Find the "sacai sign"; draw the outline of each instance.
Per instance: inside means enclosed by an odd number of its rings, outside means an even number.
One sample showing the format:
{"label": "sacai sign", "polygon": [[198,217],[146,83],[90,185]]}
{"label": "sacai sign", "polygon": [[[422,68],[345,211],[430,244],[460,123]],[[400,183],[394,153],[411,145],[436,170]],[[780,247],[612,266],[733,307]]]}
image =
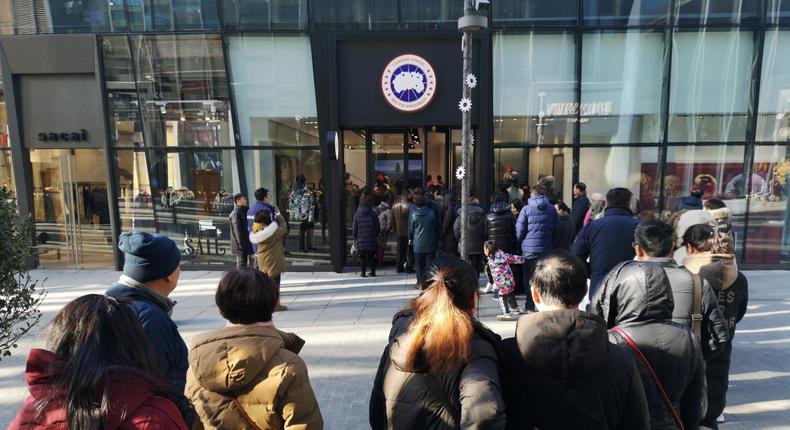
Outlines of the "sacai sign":
{"label": "sacai sign", "polygon": [[383,72],[381,81],[384,98],[391,106],[400,111],[407,112],[416,112],[428,106],[435,94],[436,88],[436,78],[435,73],[430,63],[420,56],[412,54],[404,54],[393,59],[388,63]]}

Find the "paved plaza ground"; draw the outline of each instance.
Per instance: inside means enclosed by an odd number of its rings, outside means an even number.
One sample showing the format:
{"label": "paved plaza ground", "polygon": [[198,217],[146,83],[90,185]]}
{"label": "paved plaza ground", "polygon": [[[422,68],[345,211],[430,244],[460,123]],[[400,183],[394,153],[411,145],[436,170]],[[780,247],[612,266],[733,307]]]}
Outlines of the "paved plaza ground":
{"label": "paved plaza ground", "polygon": [[[378,362],[390,328],[391,316],[416,294],[413,276],[396,275],[391,271],[381,271],[378,278],[360,278],[352,273],[288,273],[283,276],[283,301],[291,310],[275,315],[275,324],[280,328],[297,333],[308,342],[301,354],[308,366],[311,380],[328,429],[367,429],[369,395]],[[790,271],[748,271],[747,276],[750,282],[750,306],[745,319],[738,327],[733,355],[726,423],[722,429],[771,429],[790,428],[790,280]],[[44,315],[42,322],[20,345],[13,356],[0,361],[0,428],[6,428],[27,393],[24,377],[25,358],[30,347],[45,347],[47,325],[57,311],[70,300],[87,293],[102,293],[120,274],[110,271],[50,271],[33,271],[34,278],[44,279],[47,296],[42,308]],[[221,272],[188,271],[182,273],[180,284],[172,296],[177,302],[173,316],[187,342],[196,333],[220,327],[225,324],[212,300]],[[481,302],[480,319],[503,336],[513,336],[515,322],[497,322],[494,318],[499,308],[486,296]]]}

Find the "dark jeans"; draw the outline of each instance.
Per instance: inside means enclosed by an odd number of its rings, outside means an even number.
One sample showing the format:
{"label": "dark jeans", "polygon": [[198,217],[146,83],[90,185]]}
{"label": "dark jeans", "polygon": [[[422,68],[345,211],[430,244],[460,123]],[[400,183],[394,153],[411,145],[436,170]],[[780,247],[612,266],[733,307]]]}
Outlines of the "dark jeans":
{"label": "dark jeans", "polygon": [[298,238],[299,244],[299,250],[304,252],[307,251],[306,240],[305,240],[308,230],[312,230],[314,228],[309,221],[302,221],[299,225],[299,234]]}
{"label": "dark jeans", "polygon": [[530,282],[531,276],[534,271],[536,262],[542,255],[542,253],[524,253],[525,262],[523,265],[524,291],[525,289],[526,298],[525,309],[529,311],[536,311],[530,288]]}
{"label": "dark jeans", "polygon": [[483,268],[483,254],[468,254],[469,263],[475,271],[479,277],[480,274]]}
{"label": "dark jeans", "polygon": [[375,275],[377,259],[377,251],[359,251],[359,257],[361,268],[361,274],[365,274],[366,270],[366,266],[369,264],[371,268],[371,272],[370,273]]}
{"label": "dark jeans", "polygon": [[433,262],[435,252],[422,253],[414,252],[414,260],[416,272],[417,283],[426,288],[427,284],[428,273]]}
{"label": "dark jeans", "polygon": [[242,254],[240,255],[236,255],[236,268],[238,269],[247,267],[251,267],[250,264],[250,258],[251,254]]}
{"label": "dark jeans", "polygon": [[396,270],[400,271],[405,270],[410,271],[414,269],[414,256],[412,250],[412,246],[408,245],[408,237],[402,237],[398,236],[397,241]]}

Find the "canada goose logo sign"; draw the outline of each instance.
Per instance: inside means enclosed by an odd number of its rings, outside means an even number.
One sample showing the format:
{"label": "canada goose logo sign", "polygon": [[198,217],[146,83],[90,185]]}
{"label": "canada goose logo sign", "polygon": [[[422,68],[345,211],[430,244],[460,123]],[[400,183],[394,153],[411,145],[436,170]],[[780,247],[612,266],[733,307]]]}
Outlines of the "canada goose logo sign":
{"label": "canada goose logo sign", "polygon": [[385,68],[381,78],[383,96],[393,108],[403,112],[416,112],[426,107],[434,97],[436,89],[436,78],[435,73],[430,63],[420,56],[412,54],[404,54],[392,59]]}

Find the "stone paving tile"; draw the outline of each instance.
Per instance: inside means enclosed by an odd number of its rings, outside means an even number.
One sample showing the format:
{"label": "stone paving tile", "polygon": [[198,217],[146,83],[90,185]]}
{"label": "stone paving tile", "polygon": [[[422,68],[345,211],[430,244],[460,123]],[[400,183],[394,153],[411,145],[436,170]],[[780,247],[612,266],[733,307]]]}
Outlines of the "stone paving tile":
{"label": "stone paving tile", "polygon": [[[413,276],[396,275],[391,271],[380,271],[381,277],[361,279],[356,273],[285,273],[282,279],[282,302],[291,308],[286,312],[274,314],[277,327],[297,333],[307,341],[301,354],[308,367],[312,384],[321,408],[327,429],[367,429],[368,402],[375,372],[389,332],[392,315],[417,294]],[[786,282],[787,272],[754,271],[746,273],[751,283],[749,314],[739,326],[735,340],[726,423],[721,429],[790,428],[790,319],[790,291]],[[37,279],[48,278],[45,284],[48,294],[42,309],[45,313],[41,324],[21,342],[14,355],[0,362],[0,428],[7,426],[27,392],[23,376],[26,355],[30,348],[46,346],[46,325],[62,306],[82,294],[103,292],[120,274],[110,271],[58,271],[33,271]],[[180,283],[173,296],[178,302],[173,315],[185,340],[201,332],[225,325],[213,301],[214,292],[222,272],[182,271]],[[499,308],[488,295],[480,299],[479,319],[501,335],[512,337],[516,323],[494,321]]]}

